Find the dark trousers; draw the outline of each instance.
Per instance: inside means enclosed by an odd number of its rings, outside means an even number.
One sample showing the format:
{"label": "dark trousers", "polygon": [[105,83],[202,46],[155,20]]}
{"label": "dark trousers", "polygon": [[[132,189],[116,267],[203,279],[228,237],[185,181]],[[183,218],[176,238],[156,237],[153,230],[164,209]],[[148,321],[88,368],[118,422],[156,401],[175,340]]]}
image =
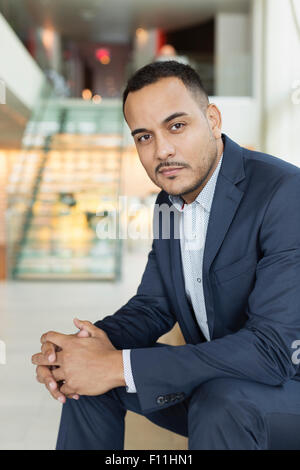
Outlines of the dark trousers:
{"label": "dark trousers", "polygon": [[[70,399],[63,406],[57,445],[57,449],[90,449],[121,450],[124,445],[124,419],[127,409],[143,415],[149,420],[162,427],[188,437],[190,450],[199,449],[239,449],[243,450],[276,449],[300,449],[300,381],[291,380],[281,386],[273,387],[245,380],[222,378],[217,378],[201,384],[188,399],[167,408],[146,414],[142,413],[139,403],[138,394],[128,394],[124,387],[116,388],[100,396],[81,396],[78,401]],[[143,432],[140,428],[137,432]]]}

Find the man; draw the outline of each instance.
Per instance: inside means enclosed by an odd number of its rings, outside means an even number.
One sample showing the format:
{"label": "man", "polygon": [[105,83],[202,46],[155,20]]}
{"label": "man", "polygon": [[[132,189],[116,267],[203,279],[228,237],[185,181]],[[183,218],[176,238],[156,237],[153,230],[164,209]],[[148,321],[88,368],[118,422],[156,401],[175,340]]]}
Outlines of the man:
{"label": "man", "polygon": [[[141,69],[129,80],[124,95],[124,115],[133,135],[141,162],[151,180],[161,188],[154,213],[154,240],[145,271],[135,296],[115,313],[94,324],[75,320],[79,335],[66,335],[50,332],[42,336],[42,353],[33,356],[38,380],[46,385],[53,396],[64,403],[57,445],[57,449],[123,449],[125,412],[129,409],[142,414],[160,426],[189,437],[189,449],[261,449],[300,446],[297,430],[300,424],[300,377],[295,346],[300,337],[300,169],[275,157],[244,149],[221,133],[221,116],[217,106],[210,104],[197,73],[187,65],[169,61],[150,64]],[[172,328],[177,320],[187,343],[182,346],[158,345],[157,339]]]}

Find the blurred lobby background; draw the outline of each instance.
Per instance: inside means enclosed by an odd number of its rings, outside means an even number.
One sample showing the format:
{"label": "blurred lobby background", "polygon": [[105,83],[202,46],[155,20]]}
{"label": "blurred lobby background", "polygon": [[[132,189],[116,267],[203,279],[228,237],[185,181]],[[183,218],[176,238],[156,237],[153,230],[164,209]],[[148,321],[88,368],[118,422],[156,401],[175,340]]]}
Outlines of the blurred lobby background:
{"label": "blurred lobby background", "polygon": [[[201,76],[211,100],[219,106],[223,117],[223,131],[243,146],[272,154],[300,166],[300,2],[296,0],[37,0],[0,0],[0,347],[0,449],[54,449],[61,407],[36,380],[30,356],[38,351],[40,335],[50,329],[66,333],[74,332],[73,317],[94,321],[114,312],[136,292],[151,243],[152,207],[159,189],[148,178],[140,163],[130,134],[122,115],[121,97],[127,78],[140,67],[155,60],[175,59],[193,65]],[[131,412],[126,417],[126,449],[187,449],[186,439],[161,429]],[[97,229],[113,223],[117,231],[123,223],[141,228],[130,238],[100,238]],[[171,344],[183,344],[180,330],[176,327],[162,339]],[[119,214],[120,201],[126,201],[127,207]]]}

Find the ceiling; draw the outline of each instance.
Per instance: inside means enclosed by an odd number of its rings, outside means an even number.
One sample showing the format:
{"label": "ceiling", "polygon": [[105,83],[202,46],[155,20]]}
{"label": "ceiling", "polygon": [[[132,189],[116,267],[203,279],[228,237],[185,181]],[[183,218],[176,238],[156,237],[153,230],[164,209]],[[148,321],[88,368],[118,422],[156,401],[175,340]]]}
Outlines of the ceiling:
{"label": "ceiling", "polygon": [[36,23],[51,26],[58,30],[64,37],[96,41],[115,42],[128,42],[138,27],[149,28],[161,28],[169,31],[198,23],[213,16],[217,11],[238,12],[248,12],[251,0],[126,0],[23,0],[24,5]]}
{"label": "ceiling", "polygon": [[[65,38],[88,42],[129,43],[138,27],[149,28],[161,28],[168,31],[194,25],[213,17],[216,12],[248,12],[252,0],[0,0],[0,10],[20,36],[25,35],[28,25],[33,24],[37,26],[51,27],[56,30]],[[0,125],[1,147],[9,147],[19,145],[29,113],[16,99],[11,93],[7,95],[7,105],[0,105]]]}

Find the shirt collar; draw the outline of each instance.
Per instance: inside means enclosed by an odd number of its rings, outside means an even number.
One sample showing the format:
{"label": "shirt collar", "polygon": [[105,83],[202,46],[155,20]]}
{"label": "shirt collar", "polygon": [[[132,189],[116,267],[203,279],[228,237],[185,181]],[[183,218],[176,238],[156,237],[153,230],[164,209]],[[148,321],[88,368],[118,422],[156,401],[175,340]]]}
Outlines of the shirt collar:
{"label": "shirt collar", "polygon": [[[216,184],[221,165],[222,164],[223,154],[222,154],[218,164],[210,178],[204,187],[195,200],[198,203],[209,213],[212,203]],[[169,199],[176,209],[180,211],[180,212],[184,210],[185,205],[183,200],[180,196],[176,196],[168,195]]]}

